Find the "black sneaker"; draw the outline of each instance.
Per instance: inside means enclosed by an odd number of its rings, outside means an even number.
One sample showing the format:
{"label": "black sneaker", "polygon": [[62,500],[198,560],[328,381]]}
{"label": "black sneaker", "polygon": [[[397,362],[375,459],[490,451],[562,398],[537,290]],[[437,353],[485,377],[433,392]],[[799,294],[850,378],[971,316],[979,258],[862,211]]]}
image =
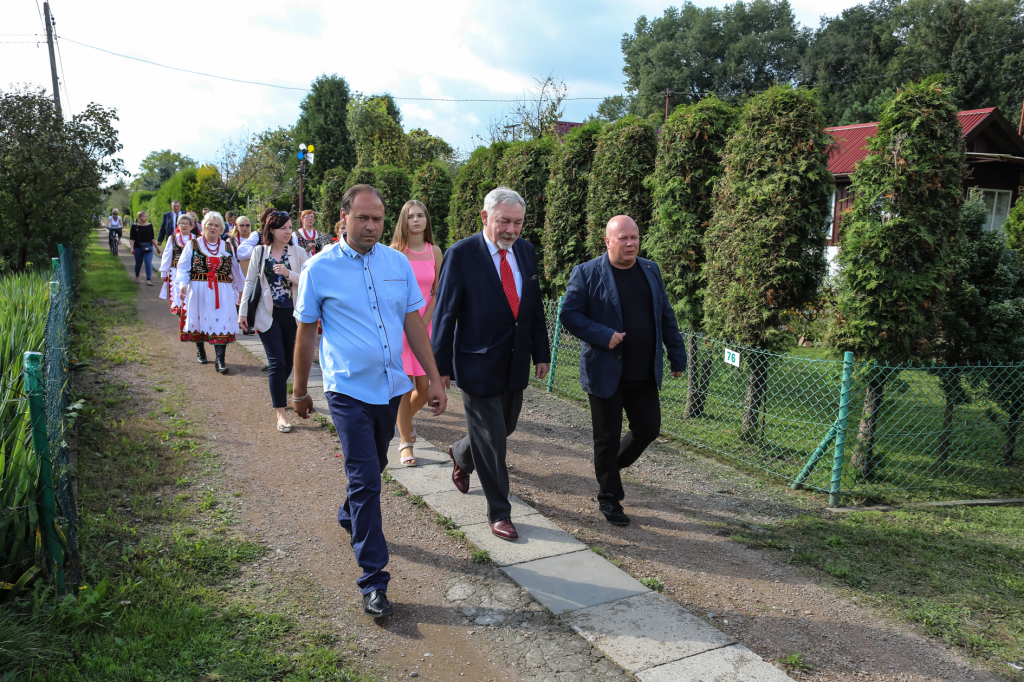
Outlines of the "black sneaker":
{"label": "black sneaker", "polygon": [[386,596],[386,592],[380,589],[376,589],[367,594],[363,595],[363,610],[365,614],[374,618],[381,618],[389,616],[393,614],[393,610]]}
{"label": "black sneaker", "polygon": [[599,509],[609,523],[616,526],[628,526],[630,523],[630,519],[624,512],[623,507],[620,505],[600,504]]}

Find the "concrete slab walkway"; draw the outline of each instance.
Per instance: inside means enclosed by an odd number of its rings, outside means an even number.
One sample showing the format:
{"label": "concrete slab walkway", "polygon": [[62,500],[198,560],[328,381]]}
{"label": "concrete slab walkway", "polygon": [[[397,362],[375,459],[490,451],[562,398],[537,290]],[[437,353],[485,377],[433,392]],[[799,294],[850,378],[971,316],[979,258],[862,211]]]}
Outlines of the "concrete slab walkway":
{"label": "concrete slab walkway", "polygon": [[[446,453],[420,437],[414,450],[419,466],[401,467],[397,438],[390,444],[388,469],[392,477],[412,495],[418,495],[437,513],[452,519],[475,545],[488,551],[492,561],[555,615],[564,614],[573,629],[611,660],[643,682],[787,682],[791,677],[672,601],[640,584],[637,580],[598,555],[521,500],[512,495],[513,519],[520,536],[518,542],[507,542],[494,537],[486,521],[484,496],[474,475],[467,495],[457,492],[451,480],[451,463]],[[319,364],[314,363],[308,385],[318,414],[329,416]],[[237,343],[266,363],[266,356],[258,337],[237,335]]]}

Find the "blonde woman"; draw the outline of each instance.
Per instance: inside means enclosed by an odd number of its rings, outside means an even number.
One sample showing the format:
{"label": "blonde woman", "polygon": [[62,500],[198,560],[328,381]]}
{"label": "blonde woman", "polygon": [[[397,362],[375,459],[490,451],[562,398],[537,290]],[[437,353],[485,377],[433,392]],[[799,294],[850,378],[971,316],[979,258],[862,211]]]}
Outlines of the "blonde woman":
{"label": "blonde woman", "polygon": [[216,357],[215,366],[218,373],[227,374],[226,357],[226,345],[234,341],[237,328],[235,302],[245,283],[231,243],[221,239],[224,229],[223,217],[217,211],[210,211],[204,219],[201,236],[185,244],[174,273],[174,281],[179,290],[184,309],[180,337],[181,342],[192,342],[197,344],[197,359],[200,364],[207,364],[205,343],[214,344]]}
{"label": "blonde woman", "polygon": [[251,223],[247,216],[244,215],[237,218],[233,228],[229,232],[229,238],[235,248],[237,258],[241,267],[243,274],[247,275],[248,266],[255,244],[250,243],[250,238],[252,234],[252,228]]}
{"label": "blonde woman", "polygon": [[[434,243],[431,221],[425,205],[418,200],[409,200],[402,208],[390,247],[405,254],[410,262],[426,305],[420,312],[429,337],[443,252]],[[402,357],[404,370],[414,385],[413,390],[403,395],[398,411],[397,424],[400,435],[401,464],[405,466],[417,466],[414,454],[415,431],[412,425],[412,417],[426,404],[429,382],[425,371],[413,354],[403,332],[403,350]]]}
{"label": "blonde woman", "polygon": [[189,214],[181,213],[173,233],[168,236],[162,255],[160,267],[161,277],[164,282],[159,295],[161,299],[169,300],[171,315],[179,315],[182,311],[178,289],[173,282],[173,275],[185,245],[195,238],[193,220]]}

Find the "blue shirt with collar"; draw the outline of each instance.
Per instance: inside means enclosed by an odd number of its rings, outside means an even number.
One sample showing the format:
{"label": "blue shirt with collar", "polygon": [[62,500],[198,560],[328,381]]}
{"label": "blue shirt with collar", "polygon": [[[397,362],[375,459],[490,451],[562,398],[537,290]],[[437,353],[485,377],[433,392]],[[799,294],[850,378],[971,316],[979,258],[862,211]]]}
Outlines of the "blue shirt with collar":
{"label": "blue shirt with collar", "polygon": [[402,364],[403,334],[406,314],[426,306],[407,256],[395,250],[377,243],[367,254],[360,254],[344,241],[306,261],[301,271],[294,316],[299,322],[312,323],[322,319],[323,333],[320,344],[320,361],[323,374],[324,390],[344,394],[369,404],[382,405],[414,388]]}

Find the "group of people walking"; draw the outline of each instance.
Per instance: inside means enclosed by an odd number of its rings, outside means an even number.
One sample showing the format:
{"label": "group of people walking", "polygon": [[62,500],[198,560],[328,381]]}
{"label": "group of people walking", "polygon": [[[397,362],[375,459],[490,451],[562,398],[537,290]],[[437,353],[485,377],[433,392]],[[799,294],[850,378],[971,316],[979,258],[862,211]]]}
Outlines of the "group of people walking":
{"label": "group of people walking", "polygon": [[[542,380],[549,371],[550,354],[535,248],[521,237],[526,203],[516,191],[500,186],[486,196],[481,211],[483,230],[443,251],[435,244],[428,210],[419,200],[405,203],[389,248],[379,243],[384,229],[385,203],[379,191],[370,185],[354,185],[344,194],[335,236],[317,231],[313,211],[302,212],[298,231],[287,213],[269,210],[262,214],[258,233],[243,215],[228,229],[217,211],[205,214],[200,229],[176,201],[163,219],[162,295],[180,320],[181,341],[196,343],[199,362],[206,362],[205,343],[215,344],[217,371],[226,372],[225,350],[238,329],[259,334],[268,358],[270,391],[279,431],[289,433],[287,379],[294,372],[291,407],[304,420],[314,412],[307,381],[318,345],[325,397],[344,453],[348,490],[337,515],[363,572],[358,581],[365,613],[376,618],[393,613],[387,595],[389,558],[380,508],[381,478],[397,425],[402,466],[416,466],[413,416],[427,405],[435,416],[444,413],[453,380],[461,393],[468,432],[449,447],[453,487],[467,494],[471,475],[477,474],[487,502],[487,518],[494,536],[514,542],[519,536],[511,516],[506,440],[516,429],[530,373]],[[660,432],[660,392],[666,348],[672,377],[680,377],[687,363],[684,345],[656,263],[639,257],[640,239],[636,223],[629,216],[616,216],[606,225],[606,254],[573,269],[561,309],[562,327],[582,341],[580,381],[590,400],[599,510],[611,525],[628,526],[620,471],[634,463]],[[623,437],[623,410],[630,424]],[[139,231],[140,243],[151,234]]]}

